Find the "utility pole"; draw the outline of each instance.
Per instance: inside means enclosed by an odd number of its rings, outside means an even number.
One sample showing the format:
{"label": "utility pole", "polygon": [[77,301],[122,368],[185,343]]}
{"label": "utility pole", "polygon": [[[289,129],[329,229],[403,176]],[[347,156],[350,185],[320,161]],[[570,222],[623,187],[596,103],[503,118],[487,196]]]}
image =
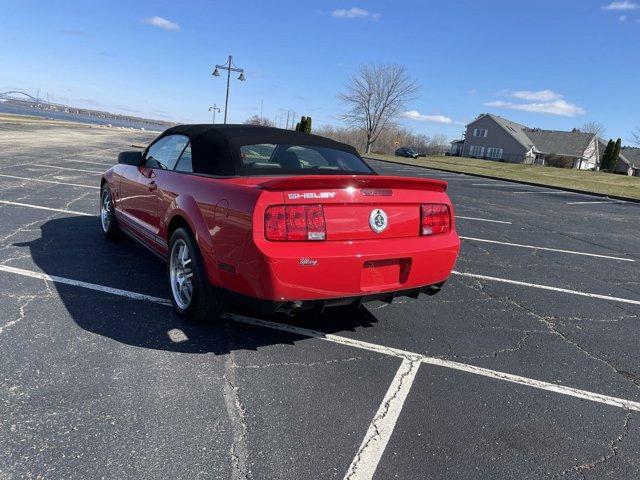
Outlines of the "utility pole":
{"label": "utility pole", "polygon": [[226,94],[225,103],[224,120],[224,124],[228,123],[227,122],[228,105],[230,85],[230,76],[231,72],[240,72],[238,80],[242,81],[246,80],[243,69],[235,66],[233,63],[233,57],[229,55],[227,63],[219,65],[216,65],[212,75],[217,77],[221,75],[218,69],[227,70],[227,77]]}
{"label": "utility pole", "polygon": [[213,111],[212,125],[213,124],[215,124],[216,111],[219,112],[220,112],[220,107],[219,109],[215,103],[214,106],[210,107],[209,106],[209,111]]}
{"label": "utility pole", "polygon": [[262,99],[261,99],[260,116],[262,119],[263,117],[263,104],[264,100]]}

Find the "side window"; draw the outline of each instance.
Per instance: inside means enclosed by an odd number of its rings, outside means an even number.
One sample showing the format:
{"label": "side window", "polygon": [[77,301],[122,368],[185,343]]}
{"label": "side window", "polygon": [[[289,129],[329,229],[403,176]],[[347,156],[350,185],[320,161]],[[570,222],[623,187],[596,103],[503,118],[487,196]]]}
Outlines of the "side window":
{"label": "side window", "polygon": [[159,140],[150,147],[145,158],[145,165],[154,168],[173,170],[179,158],[189,141],[188,137],[181,135],[170,135]]}
{"label": "side window", "polygon": [[175,171],[189,173],[193,173],[192,161],[191,146],[189,142],[184,149],[175,167]]}

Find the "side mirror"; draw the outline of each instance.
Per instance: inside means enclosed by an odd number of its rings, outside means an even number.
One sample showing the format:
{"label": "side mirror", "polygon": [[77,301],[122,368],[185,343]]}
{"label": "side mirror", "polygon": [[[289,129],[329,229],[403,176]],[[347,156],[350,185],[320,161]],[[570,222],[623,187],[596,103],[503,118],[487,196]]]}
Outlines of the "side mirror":
{"label": "side mirror", "polygon": [[138,151],[128,151],[122,152],[118,155],[118,164],[124,164],[134,166],[140,166],[142,162],[142,152]]}

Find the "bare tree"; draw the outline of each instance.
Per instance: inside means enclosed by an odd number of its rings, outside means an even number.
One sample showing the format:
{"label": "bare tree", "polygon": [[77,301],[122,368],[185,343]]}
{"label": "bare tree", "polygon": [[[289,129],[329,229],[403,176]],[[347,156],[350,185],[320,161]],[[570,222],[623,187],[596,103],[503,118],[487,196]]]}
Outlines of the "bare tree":
{"label": "bare tree", "polygon": [[[446,135],[440,134],[436,134],[431,137],[423,134],[417,134],[406,128],[390,123],[380,134],[375,144],[374,153],[392,154],[400,146],[410,147],[416,149],[419,153],[429,155],[442,155],[449,150],[450,146]],[[317,135],[324,136],[354,146],[357,150],[362,150],[366,142],[366,133],[362,128],[344,127],[336,127],[329,125],[324,125],[314,130]]]}
{"label": "bare tree", "polygon": [[252,125],[262,126],[273,127],[274,123],[270,120],[265,117],[262,117],[258,115],[254,115],[248,119],[243,124]]}
{"label": "bare tree", "polygon": [[346,86],[346,92],[339,94],[338,98],[349,108],[342,118],[356,128],[362,129],[365,133],[365,153],[370,153],[372,144],[376,141],[382,131],[403,109],[408,102],[416,98],[418,90],[417,82],[409,77],[405,67],[398,65],[378,65],[368,64],[360,67],[358,74],[352,77]]}
{"label": "bare tree", "polygon": [[640,145],[640,127],[636,127],[633,131],[632,129],[630,141],[637,145]]}
{"label": "bare tree", "polygon": [[606,133],[606,129],[604,125],[596,121],[586,121],[580,129],[582,132],[594,134],[600,138],[604,137]]}

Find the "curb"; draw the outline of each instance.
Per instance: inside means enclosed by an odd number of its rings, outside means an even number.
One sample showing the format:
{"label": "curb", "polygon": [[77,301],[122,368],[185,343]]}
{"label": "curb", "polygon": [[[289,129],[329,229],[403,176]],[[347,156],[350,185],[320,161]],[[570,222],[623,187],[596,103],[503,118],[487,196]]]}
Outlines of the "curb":
{"label": "curb", "polygon": [[400,161],[386,160],[370,157],[361,157],[367,160],[371,160],[426,169],[476,177],[503,181],[513,183],[530,186],[543,187],[556,190],[583,194],[602,198],[606,198],[614,200],[620,200],[633,203],[640,203],[640,199],[614,195],[609,195],[601,193],[577,189],[568,188],[518,180],[507,179],[502,177],[472,173],[454,171],[436,167],[425,166],[402,162]]}

